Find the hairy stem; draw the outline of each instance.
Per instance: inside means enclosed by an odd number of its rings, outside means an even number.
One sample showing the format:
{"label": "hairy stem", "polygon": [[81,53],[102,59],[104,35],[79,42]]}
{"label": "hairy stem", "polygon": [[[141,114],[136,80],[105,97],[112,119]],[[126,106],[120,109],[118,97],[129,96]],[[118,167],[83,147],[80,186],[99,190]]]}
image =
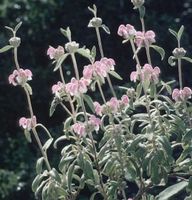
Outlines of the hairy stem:
{"label": "hairy stem", "polygon": [[[105,57],[104,56],[104,53],[101,39],[100,32],[98,27],[96,27],[95,30],[96,30],[96,34],[98,42],[98,44],[100,52],[101,58]],[[107,80],[111,91],[114,97],[116,97],[116,94],[114,89],[110,78],[108,74],[107,75]]]}

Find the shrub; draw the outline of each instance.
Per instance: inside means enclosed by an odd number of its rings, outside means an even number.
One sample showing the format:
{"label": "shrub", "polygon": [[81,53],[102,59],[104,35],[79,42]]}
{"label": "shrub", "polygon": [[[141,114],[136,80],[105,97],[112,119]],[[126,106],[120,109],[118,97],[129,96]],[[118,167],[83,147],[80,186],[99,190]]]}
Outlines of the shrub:
{"label": "shrub", "polygon": [[[89,199],[150,199],[162,200],[171,198],[182,191],[186,199],[191,199],[191,141],[192,137],[191,104],[190,100],[192,91],[189,87],[183,87],[182,72],[182,62],[186,61],[191,63],[192,59],[186,56],[186,51],[181,45],[181,40],[184,29],[182,25],[178,32],[171,29],[169,31],[176,38],[178,46],[173,51],[168,61],[171,66],[178,65],[179,87],[172,90],[174,81],[165,82],[160,79],[161,69],[154,65],[151,56],[151,50],[157,51],[163,61],[165,53],[164,49],[154,44],[156,40],[156,34],[151,30],[146,30],[144,19],[145,13],[144,0],[132,0],[135,9],[139,11],[142,31],[138,31],[130,24],[119,26],[117,33],[123,39],[123,43],[130,44],[133,54],[133,58],[136,62],[136,68],[130,75],[132,87],[119,86],[114,89],[111,78],[121,79],[120,75],[115,72],[115,61],[111,58],[105,58],[100,33],[102,29],[109,35],[110,30],[97,15],[97,9],[95,5],[89,8],[93,15],[88,24],[88,28],[95,28],[101,58],[96,60],[96,49],[95,45],[91,50],[85,47],[80,47],[79,43],[73,40],[69,26],[65,29],[61,28],[61,32],[67,40],[66,46],[49,47],[47,54],[53,62],[54,66],[53,72],[59,72],[61,80],[52,86],[53,99],[50,109],[50,117],[54,112],[60,106],[68,116],[64,123],[63,134],[54,140],[47,128],[36,119],[31,101],[32,89],[29,83],[32,79],[33,75],[30,70],[21,68],[18,61],[17,52],[21,40],[17,35],[21,22],[14,28],[6,27],[13,35],[8,44],[0,50],[2,52],[12,49],[16,68],[8,78],[10,84],[14,86],[21,86],[25,93],[29,110],[29,116],[20,118],[19,125],[23,128],[27,141],[32,142],[32,136],[36,141],[42,155],[37,161],[36,166],[37,175],[31,185],[36,197],[44,199],[77,199],[82,190],[88,187],[91,193]],[[48,151],[52,145],[61,150],[60,164],[51,163]],[[63,70],[63,65],[67,59],[71,59],[74,69],[74,73],[70,81],[66,82],[66,74]],[[81,73],[78,66],[76,56],[84,56],[89,62]],[[103,84],[108,84],[112,95],[109,99],[103,90]],[[141,63],[139,56],[140,51],[146,51],[146,63]],[[44,143],[38,133],[40,129],[44,131],[48,139]],[[90,95],[97,90],[101,93],[96,102]],[[131,184],[138,188],[136,192],[131,190]]]}

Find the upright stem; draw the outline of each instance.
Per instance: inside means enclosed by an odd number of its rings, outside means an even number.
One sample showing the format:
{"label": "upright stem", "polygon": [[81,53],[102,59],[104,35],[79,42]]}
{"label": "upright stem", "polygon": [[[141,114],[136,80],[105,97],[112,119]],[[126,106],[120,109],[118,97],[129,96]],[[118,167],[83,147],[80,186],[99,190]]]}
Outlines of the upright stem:
{"label": "upright stem", "polygon": [[102,89],[101,86],[100,82],[98,80],[97,83],[101,96],[104,103],[105,104],[106,104],[106,100]]}
{"label": "upright stem", "polygon": [[77,80],[81,79],[80,78],[78,69],[76,59],[74,53],[71,53],[71,56],[73,64],[76,77]]}
{"label": "upright stem", "polygon": [[[103,50],[101,38],[99,28],[97,27],[95,27],[97,37],[99,49],[100,50],[101,58],[105,57],[104,56],[104,51]],[[112,85],[111,79],[110,78],[108,74],[107,75],[107,80],[111,91],[114,97],[116,97],[116,94]]]}
{"label": "upright stem", "polygon": [[149,45],[146,45],[145,50],[146,48],[146,53],[148,62],[151,66],[152,64],[150,53],[150,49]]}
{"label": "upright stem", "polygon": [[14,51],[14,59],[15,65],[18,71],[20,68],[18,61],[17,50],[17,49],[15,46]]}
{"label": "upright stem", "polygon": [[[43,149],[43,146],[38,135],[37,130],[36,132],[36,128],[35,126],[32,130],[33,133],[35,138],[40,150],[42,155],[43,155],[47,168],[50,172],[51,168],[51,166],[50,166],[48,158],[46,153]],[[31,100],[30,95],[26,87],[25,86],[23,87],[27,98],[28,105],[31,118],[34,116]],[[18,71],[20,68],[18,60],[17,52],[17,48],[14,48],[14,57],[15,65]]]}
{"label": "upright stem", "polygon": [[[71,108],[72,114],[71,113],[67,108],[66,110],[66,107],[63,103],[62,106],[68,113],[68,114],[72,116],[74,124],[76,122],[75,115],[75,111],[74,104],[73,104],[71,96],[67,93],[67,95],[69,102]],[[60,66],[59,70],[61,79],[64,85],[66,84],[65,81],[63,73],[62,66]]]}
{"label": "upright stem", "polygon": [[[182,69],[181,62],[181,58],[178,58],[178,67],[179,81],[179,85],[181,90],[183,88],[183,84],[181,83],[183,83],[182,78]],[[178,48],[180,48],[181,47],[180,42],[180,40],[178,40]]]}
{"label": "upright stem", "polygon": [[37,130],[36,132],[36,128],[33,128],[32,130],[38,145],[42,155],[43,155],[46,165],[49,171],[51,171],[51,167],[49,162],[48,159],[47,155],[43,149],[43,147],[38,135]]}
{"label": "upright stem", "polygon": [[[107,200],[107,198],[108,200],[107,195],[104,188],[104,184],[102,178],[100,169],[99,164],[97,157],[97,153],[93,138],[92,134],[90,132],[88,135],[91,140],[91,141],[93,148],[94,152],[94,156],[96,164],[96,167],[98,171],[100,179],[101,186],[103,194],[104,199]],[[80,96],[81,104],[85,119],[86,123],[87,125],[88,123],[88,118],[84,102],[82,94]],[[79,77],[77,64],[76,59],[74,54],[71,54],[71,56],[74,68],[76,72],[75,72],[77,76],[78,81],[79,79]]]}
{"label": "upright stem", "polygon": [[136,50],[135,45],[132,38],[131,40],[130,38],[130,41],[133,53],[135,57],[136,62],[139,67],[140,70],[141,66]]}
{"label": "upright stem", "polygon": [[141,23],[142,27],[142,31],[145,32],[145,27],[144,18],[140,18]]}
{"label": "upright stem", "polygon": [[180,89],[184,88],[183,87],[182,82],[182,73],[181,60],[182,59],[178,58],[178,67],[179,81]]}
{"label": "upright stem", "polygon": [[103,50],[101,38],[99,28],[97,27],[95,28],[98,42],[98,44],[100,52],[102,59],[104,56],[104,51]]}

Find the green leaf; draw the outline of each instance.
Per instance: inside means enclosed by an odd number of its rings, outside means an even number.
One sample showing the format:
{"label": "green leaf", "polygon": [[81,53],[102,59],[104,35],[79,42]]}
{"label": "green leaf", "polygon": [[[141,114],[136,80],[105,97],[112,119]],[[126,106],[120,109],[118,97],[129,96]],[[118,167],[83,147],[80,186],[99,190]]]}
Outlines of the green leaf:
{"label": "green leaf", "polygon": [[79,48],[76,52],[78,53],[84,57],[88,58],[89,60],[91,57],[91,53],[89,49],[85,48]]}
{"label": "green leaf", "polygon": [[177,33],[173,30],[169,28],[169,32],[174,36],[175,36],[177,40],[178,36]]}
{"label": "green leaf", "polygon": [[110,34],[110,29],[104,24],[102,24],[101,27],[107,34]]}
{"label": "green leaf", "polygon": [[24,131],[24,134],[28,142],[31,143],[32,142],[31,135],[30,130],[29,132],[26,128]]}
{"label": "green leaf", "polygon": [[141,83],[140,82],[137,86],[136,91],[137,98],[139,98],[142,92],[142,89],[143,87]]}
{"label": "green leaf", "polygon": [[53,138],[51,138],[47,140],[43,146],[43,150],[45,151],[49,148],[53,141]]}
{"label": "green leaf", "polygon": [[69,27],[65,28],[67,29],[60,28],[61,33],[70,41],[71,41],[71,32]]}
{"label": "green leaf", "polygon": [[22,22],[19,22],[16,26],[14,30],[16,33],[18,31],[22,24]]}
{"label": "green leaf", "polygon": [[60,57],[56,63],[56,65],[53,71],[55,72],[56,71],[60,68],[65,59],[67,58],[69,54],[67,53],[64,54]]}
{"label": "green leaf", "polygon": [[51,117],[55,111],[56,108],[59,103],[58,98],[54,97],[53,102],[52,100],[51,105],[49,111],[49,116]]}
{"label": "green leaf", "polygon": [[96,53],[96,47],[94,45],[91,50],[91,56],[93,59],[93,63],[95,61]]}
{"label": "green leaf", "polygon": [[60,162],[59,165],[59,170],[62,171],[63,171],[63,169],[65,166],[73,161],[75,157],[73,156],[66,156],[68,157],[63,157]]}
{"label": "green leaf", "polygon": [[180,41],[181,38],[184,30],[184,26],[182,25],[179,30],[177,35],[177,39]]}
{"label": "green leaf", "polygon": [[187,188],[191,191],[192,191],[192,176],[190,176],[189,181]]}
{"label": "green leaf", "polygon": [[173,61],[177,59],[173,56],[171,56],[168,58],[168,62],[171,66],[175,66],[177,64],[175,63],[177,62]]}
{"label": "green leaf", "polygon": [[89,179],[94,180],[93,168],[90,161],[88,160],[84,160],[84,170],[85,178]]}
{"label": "green leaf", "polygon": [[109,71],[109,75],[110,74],[117,79],[122,80],[123,80],[121,76],[117,73],[114,71]]}
{"label": "green leaf", "polygon": [[65,120],[64,125],[64,132],[69,131],[71,127],[71,123],[73,120],[73,118],[71,117],[69,117]]}
{"label": "green leaf", "polygon": [[165,52],[163,48],[156,45],[150,45],[150,47],[151,47],[160,54],[161,58],[161,60],[163,60],[165,56]]}
{"label": "green leaf", "polygon": [[0,53],[6,52],[7,51],[11,49],[12,48],[14,47],[10,45],[8,45],[4,46],[4,47],[0,49]]}
{"label": "green leaf", "polygon": [[192,138],[192,129],[188,131],[187,132],[183,137],[183,140],[181,141],[186,142],[191,142]]}
{"label": "green leaf", "polygon": [[95,112],[94,105],[91,97],[87,95],[86,96],[84,93],[83,98],[93,113]]}
{"label": "green leaf", "polygon": [[145,8],[146,7],[142,6],[140,7],[139,8],[140,17],[141,19],[144,18],[145,14]]}
{"label": "green leaf", "polygon": [[37,188],[39,187],[40,183],[43,179],[44,176],[40,174],[38,174],[35,178],[32,183],[32,191],[35,192],[36,192]]}
{"label": "green leaf", "polygon": [[187,61],[191,63],[192,63],[192,59],[188,57],[182,57],[182,59]]}
{"label": "green leaf", "polygon": [[52,178],[58,183],[61,183],[61,179],[59,174],[55,168],[53,168],[49,173]]}
{"label": "green leaf", "polygon": [[67,182],[69,190],[71,190],[72,182],[73,175],[75,166],[74,165],[73,163],[72,165],[70,165],[69,169],[68,167],[67,178]]}
{"label": "green leaf", "polygon": [[38,159],[36,163],[36,173],[39,174],[42,172],[42,168],[44,159],[44,157],[42,157]]}
{"label": "green leaf", "polygon": [[185,188],[188,184],[189,183],[185,181],[181,181],[183,182],[180,182],[171,186],[167,188],[159,194],[156,198],[158,200],[167,200],[171,197],[175,195]]}

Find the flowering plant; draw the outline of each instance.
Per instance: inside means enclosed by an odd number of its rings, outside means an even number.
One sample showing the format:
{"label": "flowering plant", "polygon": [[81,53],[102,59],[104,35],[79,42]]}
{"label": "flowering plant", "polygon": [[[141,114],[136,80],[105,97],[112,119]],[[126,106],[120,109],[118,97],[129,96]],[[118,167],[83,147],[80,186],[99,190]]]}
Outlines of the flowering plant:
{"label": "flowering plant", "polygon": [[[165,51],[160,47],[154,44],[156,40],[156,34],[151,30],[146,31],[144,20],[145,13],[144,0],[131,0],[134,8],[139,11],[142,31],[138,31],[130,24],[119,26],[117,33],[123,39],[123,43],[130,44],[133,52],[133,58],[136,62],[136,69],[130,75],[133,87],[128,88],[120,85],[114,89],[111,78],[121,79],[120,75],[114,71],[116,63],[113,58],[105,58],[100,33],[101,28],[109,34],[109,29],[97,15],[97,7],[89,8],[94,17],[88,22],[88,27],[95,29],[101,58],[97,59],[95,46],[90,50],[85,47],[81,47],[77,42],[72,40],[70,28],[65,29],[61,28],[61,32],[67,40],[66,46],[49,47],[47,54],[53,62],[55,72],[59,72],[61,80],[52,86],[53,98],[50,109],[50,117],[60,105],[68,115],[64,123],[63,134],[54,139],[46,127],[36,119],[31,101],[32,89],[28,82],[32,80],[32,72],[28,69],[22,69],[19,64],[17,54],[21,41],[16,35],[22,23],[19,23],[14,29],[6,27],[14,36],[9,40],[10,44],[2,48],[0,52],[4,52],[12,49],[16,68],[8,79],[10,84],[22,87],[26,95],[29,111],[29,116],[20,118],[19,125],[24,129],[24,133],[28,141],[32,142],[31,137],[34,137],[39,147],[42,156],[37,160],[36,167],[37,175],[31,185],[36,197],[45,200],[55,199],[75,200],[87,186],[90,190],[90,200],[101,199],[109,200],[120,199],[167,200],[181,191],[185,191],[185,200],[192,198],[192,185],[191,166],[192,162],[191,145],[192,137],[191,104],[190,100],[192,91],[189,87],[183,87],[182,74],[182,60],[192,62],[191,58],[185,57],[186,51],[181,46],[181,39],[184,29],[182,25],[178,32],[170,29],[170,33],[177,39],[178,47],[173,50],[173,55],[169,57],[168,63],[173,66],[178,63],[179,89],[171,87],[174,81],[165,82],[160,79],[161,68],[154,65],[150,52],[152,48],[159,53],[164,60]],[[62,150],[59,164],[51,164],[47,151],[51,145]],[[66,59],[71,59],[74,71],[74,75],[67,84],[63,68]],[[86,58],[89,63],[84,67],[83,72],[79,72],[76,57],[77,53]],[[42,128],[48,137],[47,141],[43,144],[38,133],[38,128]],[[143,49],[146,53],[147,63],[140,63],[139,54]],[[111,98],[107,97],[103,91],[103,84],[108,84],[111,92]],[[90,96],[97,88],[101,97],[97,102]],[[137,188],[136,192],[131,191],[132,183]]]}

